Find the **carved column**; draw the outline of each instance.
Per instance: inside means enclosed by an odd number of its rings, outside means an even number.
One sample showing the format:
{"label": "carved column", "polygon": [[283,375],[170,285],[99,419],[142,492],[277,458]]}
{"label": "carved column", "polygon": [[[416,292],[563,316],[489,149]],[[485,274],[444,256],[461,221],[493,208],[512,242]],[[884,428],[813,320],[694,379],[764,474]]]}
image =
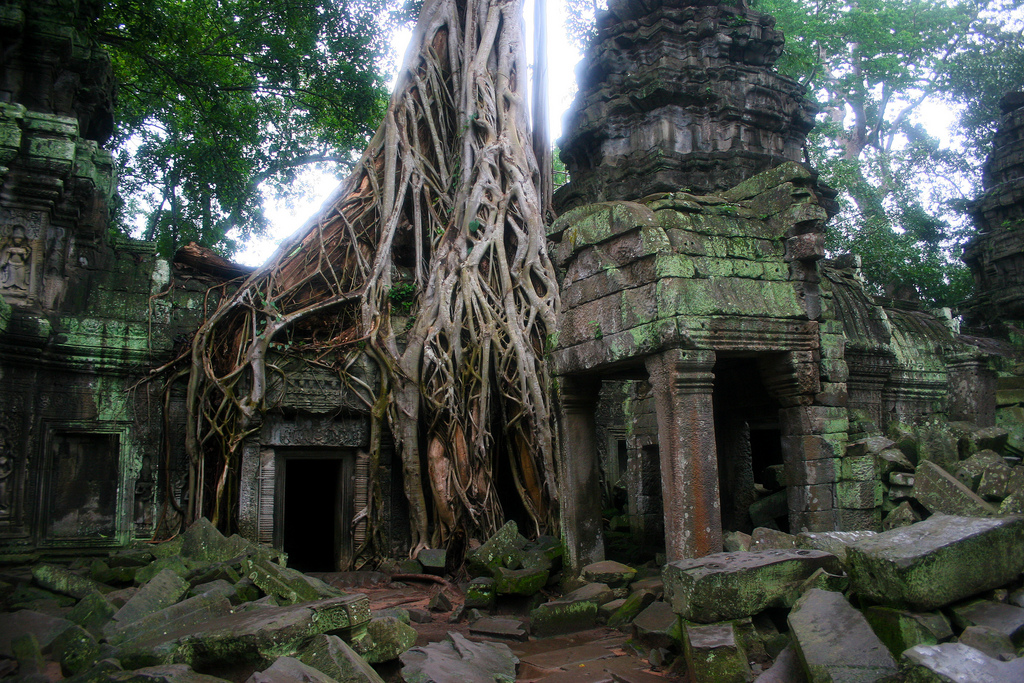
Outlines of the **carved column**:
{"label": "carved column", "polygon": [[560,382],[562,433],[562,455],[559,466],[561,519],[570,575],[576,574],[585,565],[605,559],[601,511],[601,495],[595,414],[600,391],[600,380],[569,377],[561,377]]}
{"label": "carved column", "polygon": [[718,467],[713,414],[713,380],[714,352],[673,349],[648,358],[647,366],[656,403],[661,463],[667,556],[669,562],[704,555],[722,550],[722,530],[720,509]]}

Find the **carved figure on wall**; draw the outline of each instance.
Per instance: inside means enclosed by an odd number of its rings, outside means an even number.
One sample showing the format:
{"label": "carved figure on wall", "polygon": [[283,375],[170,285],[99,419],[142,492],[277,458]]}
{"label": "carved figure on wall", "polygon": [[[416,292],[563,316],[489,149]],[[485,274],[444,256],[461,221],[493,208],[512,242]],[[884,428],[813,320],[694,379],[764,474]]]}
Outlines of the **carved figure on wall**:
{"label": "carved figure on wall", "polygon": [[8,242],[0,251],[0,288],[28,292],[30,279],[30,265],[32,249],[23,226],[15,225],[12,229],[11,237]]}
{"label": "carved figure on wall", "polygon": [[14,469],[14,454],[8,438],[8,431],[5,427],[0,427],[0,517],[5,517],[9,515],[12,507],[12,500],[11,479]]}

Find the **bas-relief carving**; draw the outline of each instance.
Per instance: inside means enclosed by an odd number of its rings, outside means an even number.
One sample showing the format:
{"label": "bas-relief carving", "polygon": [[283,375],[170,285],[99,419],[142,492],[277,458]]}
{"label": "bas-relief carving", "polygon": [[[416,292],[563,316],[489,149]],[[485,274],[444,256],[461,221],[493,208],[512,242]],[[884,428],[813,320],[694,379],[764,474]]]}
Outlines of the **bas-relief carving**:
{"label": "bas-relief carving", "polygon": [[47,232],[47,217],[43,212],[28,212],[2,208],[0,212],[0,293],[10,302],[31,302],[37,297],[40,274],[46,248],[45,239]]}
{"label": "bas-relief carving", "polygon": [[364,446],[369,443],[369,423],[368,418],[359,417],[336,420],[328,418],[321,419],[300,417],[294,421],[285,421],[268,417],[262,431],[261,442],[269,446],[338,446],[353,447]]}

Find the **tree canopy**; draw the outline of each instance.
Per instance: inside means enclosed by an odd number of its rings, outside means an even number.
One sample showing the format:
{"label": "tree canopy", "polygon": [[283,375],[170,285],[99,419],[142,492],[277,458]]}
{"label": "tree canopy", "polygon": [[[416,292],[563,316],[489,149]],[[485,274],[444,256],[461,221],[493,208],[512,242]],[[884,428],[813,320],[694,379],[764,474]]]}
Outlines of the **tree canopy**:
{"label": "tree canopy", "polygon": [[110,52],[119,86],[116,132],[112,144],[120,162],[120,203],[115,219],[123,230],[144,224],[144,237],[155,240],[164,254],[191,240],[228,254],[236,248],[236,241],[265,230],[267,222],[263,212],[264,190],[284,196],[296,191],[299,172],[315,163],[335,172],[351,168],[382,115],[388,99],[381,73],[387,34],[378,16],[389,16],[387,0],[108,0],[95,31]]}
{"label": "tree canopy", "polygon": [[[840,191],[841,212],[831,224],[829,249],[832,253],[853,252],[863,255],[865,275],[877,291],[913,284],[927,303],[953,306],[970,292],[967,269],[958,261],[960,249],[971,229],[965,202],[980,193],[980,168],[999,117],[996,104],[1003,93],[1024,86],[1024,43],[1021,12],[1012,0],[758,0],[752,5],[774,16],[786,37],[786,48],[778,70],[808,85],[808,94],[822,109],[808,142],[809,161],[822,173],[824,181]],[[574,7],[570,29],[583,42],[592,31],[593,0],[568,0]],[[956,111],[952,137],[946,145],[939,142],[940,128],[931,118]]]}

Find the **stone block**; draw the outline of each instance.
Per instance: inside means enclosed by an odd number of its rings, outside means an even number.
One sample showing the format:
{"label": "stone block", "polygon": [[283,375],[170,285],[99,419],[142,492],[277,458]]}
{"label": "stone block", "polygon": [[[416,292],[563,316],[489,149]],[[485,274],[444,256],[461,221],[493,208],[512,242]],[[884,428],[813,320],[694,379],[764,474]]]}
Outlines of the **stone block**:
{"label": "stone block", "polygon": [[503,567],[498,567],[495,572],[495,590],[498,595],[502,594],[528,596],[533,595],[540,591],[546,584],[550,573],[543,569],[507,569]]}
{"label": "stone block", "polygon": [[103,632],[110,643],[116,645],[129,640],[159,636],[167,631],[199,626],[207,621],[229,613],[231,609],[231,603],[226,597],[215,595],[201,595],[187,599],[151,613],[129,622],[111,621]]}
{"label": "stone block", "polygon": [[479,547],[467,554],[467,568],[473,576],[491,576],[498,567],[504,567],[510,569],[516,569],[521,566],[524,555],[523,549],[527,544],[527,540],[519,534],[517,524],[513,521],[508,521],[498,532]]}
{"label": "stone block", "polygon": [[1024,514],[1024,488],[1012,491],[1001,503],[999,509],[999,515],[1003,516],[1010,515],[1019,515]]}
{"label": "stone block", "polygon": [[724,533],[723,540],[723,548],[726,552],[749,551],[751,548],[752,539],[751,535],[738,531]]}
{"label": "stone block", "polygon": [[401,656],[402,667],[402,678],[409,683],[429,683],[433,681],[462,681],[468,683],[476,681],[492,681],[506,683],[516,679],[516,665],[520,662],[508,646],[502,643],[487,642],[475,643],[456,633],[449,633],[445,641],[412,648]]}
{"label": "stone block", "polygon": [[71,621],[61,618],[29,610],[20,610],[16,612],[4,614],[4,618],[0,620],[0,655],[13,658],[14,654],[12,643],[15,638],[25,634],[32,634],[36,639],[43,652],[48,652],[55,639],[64,631],[74,625]]}
{"label": "stone block", "polygon": [[650,604],[632,619],[631,626],[633,640],[649,650],[660,648],[679,652],[682,648],[682,626],[679,618],[668,603],[661,601],[657,601]]}
{"label": "stone block", "polygon": [[847,457],[859,457],[869,455],[875,455],[896,446],[896,442],[884,436],[872,436],[866,438],[851,442],[847,445],[846,454]]}
{"label": "stone block", "polygon": [[880,482],[876,480],[868,481],[841,481],[836,484],[836,507],[857,510],[867,510],[882,506],[883,489]]}
{"label": "stone block", "polygon": [[294,604],[344,596],[343,592],[332,587],[320,580],[297,571],[277,564],[264,557],[253,556],[245,558],[242,563],[242,568],[246,577],[268,595],[273,595],[279,604]]}
{"label": "stone block", "polygon": [[446,549],[423,549],[417,554],[417,559],[423,567],[425,573],[442,577],[445,573],[446,555]]}
{"label": "stone block", "polygon": [[960,460],[958,446],[958,434],[942,419],[927,419],[918,424],[915,431],[917,446],[917,463],[928,460],[943,468],[951,468]]}
{"label": "stone block", "polygon": [[986,469],[991,466],[1000,465],[1006,466],[1004,459],[993,450],[984,450],[975,453],[960,463],[955,469],[955,477],[972,491],[976,491]]}
{"label": "stone block", "polygon": [[896,471],[903,472],[912,472],[916,469],[911,461],[901,449],[893,448],[884,450],[877,455],[877,466],[881,475],[884,476]]}
{"label": "stone block", "polygon": [[73,676],[86,670],[92,666],[98,658],[101,648],[97,640],[91,633],[80,626],[76,625],[64,631],[53,643],[53,653],[60,662],[62,674],[67,677]]}
{"label": "stone block", "polygon": [[[27,678],[42,675],[46,665],[41,646],[34,634],[29,631],[16,636],[11,641],[12,654],[18,665],[18,671],[22,676]],[[68,630],[80,627],[71,626]],[[60,641],[59,635],[55,643]]]}
{"label": "stone block", "polygon": [[531,630],[535,636],[540,637],[576,632],[593,628],[596,624],[598,608],[595,603],[589,601],[571,602],[552,601],[539,606],[530,612],[531,622]]}
{"label": "stone block", "polygon": [[112,619],[116,609],[108,600],[98,593],[91,593],[78,602],[67,615],[68,619],[94,633],[98,633],[106,623]]}
{"label": "stone block", "polygon": [[45,564],[40,564],[32,567],[32,575],[36,584],[48,590],[81,599],[94,592],[103,592],[108,589],[85,577],[58,566]]}
{"label": "stone block", "polygon": [[797,540],[795,536],[778,530],[762,527],[756,527],[750,536],[751,540],[749,550],[754,551],[758,551],[778,549],[793,549],[797,547]]}
{"label": "stone block", "polygon": [[862,612],[875,633],[895,657],[899,657],[906,649],[919,645],[932,645],[951,639],[953,634],[949,621],[941,612],[914,612],[880,606],[871,606]]}
{"label": "stone block", "polygon": [[1009,431],[999,426],[991,426],[982,428],[974,428],[966,434],[961,435],[957,442],[961,459],[968,457],[972,454],[984,450],[992,450],[1001,453],[1008,443]]}
{"label": "stone block", "polygon": [[485,617],[472,622],[469,627],[471,635],[491,639],[495,638],[507,640],[522,641],[528,640],[529,635],[523,622],[517,619],[511,618]]}
{"label": "stone block", "polygon": [[879,681],[892,680],[897,672],[896,662],[860,612],[853,608],[840,593],[811,589],[796,602],[787,619],[794,644],[810,683],[836,683],[850,681]]}
{"label": "stone block", "polygon": [[384,683],[379,674],[346,643],[337,636],[321,634],[315,637],[295,655],[300,661],[329,676],[339,683]]}
{"label": "stone block", "polygon": [[364,630],[352,636],[351,641],[352,648],[370,664],[376,664],[396,659],[415,644],[417,633],[411,626],[392,616],[385,616],[370,619]]}
{"label": "stone block", "polygon": [[618,628],[623,627],[630,623],[641,611],[655,601],[655,597],[653,593],[649,591],[642,590],[633,592],[625,599],[623,604],[608,618],[608,626],[612,628]]}
{"label": "stone block", "polygon": [[957,517],[937,515],[916,524],[883,532],[853,544],[848,550],[848,571],[855,592],[877,603],[927,611],[944,606],[1009,582],[1024,569],[1024,518],[1013,517],[997,519]]}
{"label": "stone block", "polygon": [[134,583],[141,586],[145,584],[162,571],[166,569],[171,571],[183,578],[187,579],[192,570],[183,559],[177,556],[173,556],[166,558],[158,558],[148,565],[135,570]]}
{"label": "stone block", "polygon": [[606,584],[600,583],[591,583],[583,586],[563,595],[560,602],[571,602],[588,601],[593,602],[600,607],[602,605],[612,601],[615,598],[613,590]]}
{"label": "stone block", "polygon": [[636,577],[636,570],[624,564],[610,560],[606,560],[586,565],[581,572],[582,577],[586,582],[607,584],[612,589],[626,586]]}
{"label": "stone block", "polygon": [[[906,472],[891,472],[888,477],[889,482],[894,488],[898,487],[902,490],[913,488],[915,481],[914,475]],[[910,497],[910,492],[905,495],[891,495],[890,497],[895,500],[905,497]]]}
{"label": "stone block", "polygon": [[795,539],[797,547],[808,548],[829,553],[836,556],[842,564],[846,563],[847,550],[850,545],[863,539],[873,536],[876,532],[869,530],[860,530],[856,531],[834,531],[812,532],[802,532],[796,535]]}
{"label": "stone block", "polygon": [[1013,469],[1004,463],[999,463],[986,468],[983,472],[976,493],[985,500],[992,501],[1002,501],[1010,491],[1010,485]]}
{"label": "stone block", "polygon": [[791,462],[785,463],[785,479],[788,485],[802,486],[833,483],[839,478],[841,460],[837,458],[820,458],[822,459]]}
{"label": "stone block", "polygon": [[[754,502],[748,507],[748,512],[754,525],[758,527],[762,527],[769,524],[773,524],[776,518],[785,518],[789,510],[789,499],[786,489],[771,494]],[[810,487],[798,487],[804,489]]]}
{"label": "stone block", "polygon": [[435,593],[428,602],[427,609],[431,612],[438,613],[451,611],[453,606],[451,601],[443,591]]}
{"label": "stone block", "polygon": [[1005,662],[993,659],[978,650],[961,643],[943,643],[936,645],[918,645],[903,653],[900,668],[901,672],[909,683],[978,683],[982,681],[990,681],[994,683],[1015,683],[1024,679],[1024,657]]}
{"label": "stone block", "polygon": [[964,604],[956,605],[950,608],[954,623],[962,629],[972,626],[985,626],[993,629],[1006,636],[1018,647],[1024,645],[1024,608],[989,600],[976,600]]}
{"label": "stone block", "polygon": [[802,406],[797,407],[786,408],[780,411],[782,437],[798,437],[808,435],[817,435],[847,433],[849,425],[846,409],[823,406]]}
{"label": "stone block", "polygon": [[887,531],[893,529],[909,526],[922,520],[907,500],[900,503],[888,513],[882,522],[882,528]]}
{"label": "stone block", "polygon": [[113,616],[113,620],[124,626],[176,603],[188,590],[189,584],[170,569],[164,569],[143,586]]}
{"label": "stone block", "polygon": [[700,558],[683,560],[669,563],[663,568],[666,600],[671,604],[675,612],[688,621],[703,623],[710,623],[754,615],[769,607],[789,606],[795,598],[794,591],[819,568],[833,574],[842,573],[842,565],[834,555],[815,550],[797,549],[741,553],[717,553]]}
{"label": "stone block", "polygon": [[915,471],[914,498],[931,512],[949,515],[992,516],[998,513],[997,509],[982,499],[945,470],[928,460],[922,460]]}
{"label": "stone block", "polygon": [[1016,658],[1016,648],[1011,640],[1003,633],[991,627],[976,625],[965,628],[956,641],[982,652],[988,656],[1000,661],[1007,661]]}
{"label": "stone block", "polygon": [[752,679],[746,655],[736,638],[731,624],[713,625],[687,625],[684,629],[684,650],[687,666],[693,683],[746,683]]}
{"label": "stone block", "polygon": [[495,583],[494,579],[487,577],[478,577],[469,582],[464,603],[467,608],[477,608],[489,610],[494,605],[496,598]]}
{"label": "stone block", "polygon": [[625,598],[617,598],[598,607],[598,618],[600,623],[607,623],[608,619],[625,603]]}
{"label": "stone block", "polygon": [[277,657],[272,665],[263,671],[255,672],[247,679],[246,683],[333,683],[333,678],[293,657],[287,656]]}

